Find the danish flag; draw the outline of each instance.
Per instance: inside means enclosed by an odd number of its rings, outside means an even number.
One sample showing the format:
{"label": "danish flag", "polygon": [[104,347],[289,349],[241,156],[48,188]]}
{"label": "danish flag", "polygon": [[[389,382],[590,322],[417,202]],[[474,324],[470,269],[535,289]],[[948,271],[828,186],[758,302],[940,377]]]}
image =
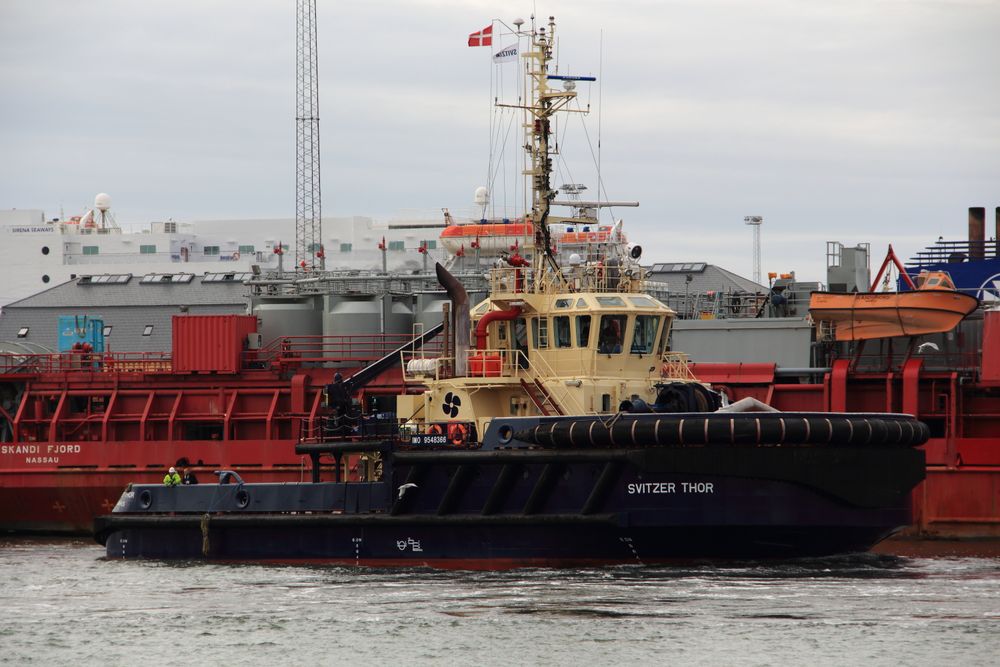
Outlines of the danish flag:
{"label": "danish flag", "polygon": [[485,46],[492,46],[492,23],[491,25],[469,35],[468,44],[469,47]]}

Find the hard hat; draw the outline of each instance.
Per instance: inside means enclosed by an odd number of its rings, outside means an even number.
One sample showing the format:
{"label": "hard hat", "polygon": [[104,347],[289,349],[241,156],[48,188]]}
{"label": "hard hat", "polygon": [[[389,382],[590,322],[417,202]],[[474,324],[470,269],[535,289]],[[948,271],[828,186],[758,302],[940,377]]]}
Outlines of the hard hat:
{"label": "hard hat", "polygon": [[174,467],[170,467],[169,469],[169,473],[173,474],[176,473],[176,469]]}

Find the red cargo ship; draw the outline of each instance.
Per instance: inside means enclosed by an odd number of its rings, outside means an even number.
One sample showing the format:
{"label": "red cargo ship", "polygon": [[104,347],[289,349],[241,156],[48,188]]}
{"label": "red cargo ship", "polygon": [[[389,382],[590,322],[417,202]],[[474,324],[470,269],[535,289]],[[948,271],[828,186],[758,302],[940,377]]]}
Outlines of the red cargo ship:
{"label": "red cargo ship", "polygon": [[216,468],[234,469],[249,481],[302,481],[309,462],[294,454],[295,443],[317,430],[323,411],[324,388],[336,371],[347,377],[363,365],[377,371],[360,393],[361,400],[370,404],[374,395],[399,393],[403,386],[398,368],[381,369],[376,360],[398,358],[392,351],[409,341],[410,336],[285,337],[260,350],[247,350],[247,337],[256,331],[255,316],[175,316],[172,354],[91,354],[80,352],[48,355],[0,354],[0,530],[31,532],[90,532],[94,516],[109,512],[128,482],[159,483],[170,466],[189,465],[205,481]]}
{"label": "red cargo ship", "polygon": [[941,338],[941,344],[917,353],[914,344],[892,346],[893,338],[880,342],[878,352],[865,354],[856,347],[851,354],[831,348],[828,366],[809,376],[801,375],[798,382],[782,374],[775,364],[737,364],[713,363],[691,364],[696,375],[735,400],[749,396],[765,402],[782,411],[893,412],[912,414],[931,428],[931,438],[924,446],[927,463],[927,478],[914,492],[914,533],[928,537],[953,538],[1000,538],[1000,310],[987,310]]}

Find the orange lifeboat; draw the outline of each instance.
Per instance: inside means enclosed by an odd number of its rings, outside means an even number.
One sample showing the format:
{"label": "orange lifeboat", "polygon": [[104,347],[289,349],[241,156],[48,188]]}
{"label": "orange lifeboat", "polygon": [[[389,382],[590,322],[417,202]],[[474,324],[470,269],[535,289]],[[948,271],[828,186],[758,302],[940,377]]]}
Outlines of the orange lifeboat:
{"label": "orange lifeboat", "polygon": [[846,293],[812,292],[810,300],[810,312],[814,320],[835,323],[835,340],[840,341],[865,340],[901,336],[910,336],[950,331],[963,319],[978,307],[979,301],[973,296],[957,292],[949,275],[945,272],[922,272],[917,281],[917,289],[913,291],[876,293],[872,292]]}
{"label": "orange lifeboat", "polygon": [[440,234],[441,245],[448,253],[455,254],[462,248],[475,247],[471,244],[476,241],[484,254],[497,254],[501,251],[509,251],[511,247],[517,245],[521,247],[530,246],[534,236],[533,225],[522,220],[516,220],[508,223],[492,222],[465,224],[449,224]]}

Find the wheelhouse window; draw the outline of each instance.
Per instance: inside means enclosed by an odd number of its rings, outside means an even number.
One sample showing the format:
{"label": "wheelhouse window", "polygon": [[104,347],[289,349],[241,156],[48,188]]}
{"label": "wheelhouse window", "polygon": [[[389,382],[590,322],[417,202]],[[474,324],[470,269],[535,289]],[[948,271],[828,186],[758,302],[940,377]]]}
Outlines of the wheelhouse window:
{"label": "wheelhouse window", "polygon": [[576,331],[577,345],[582,348],[586,348],[590,345],[589,341],[591,324],[591,315],[578,315],[576,318]]}
{"label": "wheelhouse window", "polygon": [[553,323],[555,342],[556,348],[570,348],[572,344],[571,341],[571,333],[570,318],[567,316],[554,316]]}
{"label": "wheelhouse window", "polygon": [[656,315],[637,315],[630,351],[633,354],[651,354],[653,351],[657,332],[659,325],[660,317]]}
{"label": "wheelhouse window", "polygon": [[627,315],[602,315],[601,320],[600,330],[598,341],[598,352],[602,354],[617,354],[622,352],[622,347],[627,319]]}

